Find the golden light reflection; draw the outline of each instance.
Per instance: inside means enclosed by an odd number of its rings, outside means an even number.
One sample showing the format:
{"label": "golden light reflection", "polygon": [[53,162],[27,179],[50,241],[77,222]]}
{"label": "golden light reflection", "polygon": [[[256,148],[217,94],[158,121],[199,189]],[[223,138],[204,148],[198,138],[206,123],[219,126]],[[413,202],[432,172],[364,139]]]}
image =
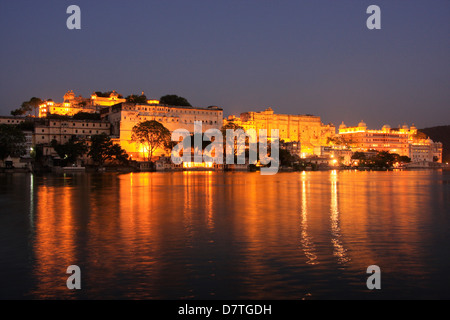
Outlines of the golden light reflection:
{"label": "golden light reflection", "polygon": [[206,184],[206,193],[205,197],[206,207],[207,225],[210,230],[214,230],[214,211],[213,192],[213,188],[212,184],[213,178],[213,172],[208,171],[206,174],[207,179]]}
{"label": "golden light reflection", "polygon": [[317,256],[315,252],[315,247],[312,238],[308,233],[308,212],[306,183],[307,177],[305,172],[303,172],[301,178],[302,184],[301,193],[302,191],[301,202],[301,242],[303,250],[307,259],[306,263],[311,265],[315,265],[319,263]]}
{"label": "golden light reflection", "polygon": [[183,287],[181,297],[198,297],[198,293],[184,289],[196,281],[203,281],[205,292],[216,293],[225,292],[223,279],[236,274],[240,275],[240,293],[242,297],[261,298],[276,296],[284,298],[288,293],[280,288],[293,287],[302,292],[316,287],[314,275],[332,273],[342,266],[355,274],[373,263],[392,269],[401,268],[405,261],[414,261],[404,276],[426,276],[426,250],[420,245],[427,240],[422,227],[430,225],[430,202],[443,200],[432,196],[428,173],[404,172],[308,172],[265,176],[249,173],[186,172],[172,173],[148,173],[88,175],[42,178],[37,176],[30,178],[30,224],[34,224],[33,243],[35,287],[32,294],[40,298],[71,298],[73,294],[65,286],[67,265],[83,262],[82,269],[90,270],[82,276],[86,283],[95,283],[95,289],[108,299],[108,290],[118,282],[123,280],[121,297],[133,298],[146,297],[167,297],[166,287]]}
{"label": "golden light reflection", "polygon": [[339,217],[340,213],[338,203],[338,176],[336,170],[332,170],[330,175],[331,187],[331,199],[330,210],[331,230],[333,249],[333,254],[338,260],[338,264],[344,264],[350,261],[350,259],[347,255],[347,251],[344,247],[341,240],[341,233]]}
{"label": "golden light reflection", "polygon": [[[36,262],[35,269],[35,276],[37,280],[37,284],[33,294],[41,298],[45,298],[57,291],[60,298],[69,298],[71,295],[70,291],[65,287],[65,272],[67,267],[76,263],[75,249],[76,251],[75,236],[76,229],[74,225],[72,194],[69,187],[56,188],[52,187],[43,186],[38,189],[36,209],[34,250]],[[54,210],[55,203],[62,210]]]}

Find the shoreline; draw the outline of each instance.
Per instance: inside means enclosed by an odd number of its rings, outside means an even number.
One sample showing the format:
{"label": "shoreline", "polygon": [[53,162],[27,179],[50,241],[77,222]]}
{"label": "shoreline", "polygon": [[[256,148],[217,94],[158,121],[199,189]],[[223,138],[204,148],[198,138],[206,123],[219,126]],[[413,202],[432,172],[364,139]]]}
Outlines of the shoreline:
{"label": "shoreline", "polygon": [[[62,167],[55,170],[33,170],[21,168],[11,168],[13,169],[0,168],[0,174],[39,174],[37,175],[44,174],[56,175],[67,174],[107,174],[114,173],[118,174],[139,173],[166,173],[189,172],[200,172],[223,173],[258,173],[260,170],[180,170],[164,170],[160,171],[154,170],[150,171],[138,170],[133,170],[133,168],[119,168],[115,169],[107,168],[103,170],[98,170],[91,168],[79,169],[75,170],[70,168],[65,170]],[[276,173],[291,173],[314,172],[339,171],[358,171],[362,172],[403,171],[439,171],[450,172],[450,167],[432,168],[422,168],[418,167],[419,168],[344,168],[324,168],[312,170],[295,170],[292,168],[282,168]]]}

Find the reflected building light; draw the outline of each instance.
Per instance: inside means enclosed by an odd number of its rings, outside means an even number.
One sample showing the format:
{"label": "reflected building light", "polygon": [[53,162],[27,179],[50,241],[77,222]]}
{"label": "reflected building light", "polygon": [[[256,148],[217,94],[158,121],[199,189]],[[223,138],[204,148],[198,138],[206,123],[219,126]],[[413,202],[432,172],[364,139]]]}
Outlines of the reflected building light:
{"label": "reflected building light", "polygon": [[213,230],[214,228],[214,217],[213,212],[214,214],[213,205],[213,200],[212,179],[212,172],[208,170],[206,182],[207,182],[206,192],[207,192],[206,198],[207,204],[206,208],[207,210],[207,223],[208,229]]}
{"label": "reflected building light", "polygon": [[34,215],[35,211],[34,198],[34,175],[32,174],[30,174],[30,206],[29,217],[31,230],[34,230]]}
{"label": "reflected building light", "polygon": [[333,254],[338,260],[338,264],[344,264],[350,261],[349,257],[347,255],[347,251],[344,247],[341,240],[341,233],[339,217],[338,197],[338,193],[337,184],[338,180],[337,171],[334,169],[331,173],[331,199],[330,210],[331,230],[331,234],[332,238],[331,241],[333,245]]}
{"label": "reflected building light", "polygon": [[301,244],[304,252],[307,259],[306,263],[310,265],[315,265],[319,263],[317,255],[315,253],[315,247],[313,242],[311,238],[308,233],[308,213],[307,204],[306,181],[306,175],[304,171],[302,174],[302,184],[301,217]]}

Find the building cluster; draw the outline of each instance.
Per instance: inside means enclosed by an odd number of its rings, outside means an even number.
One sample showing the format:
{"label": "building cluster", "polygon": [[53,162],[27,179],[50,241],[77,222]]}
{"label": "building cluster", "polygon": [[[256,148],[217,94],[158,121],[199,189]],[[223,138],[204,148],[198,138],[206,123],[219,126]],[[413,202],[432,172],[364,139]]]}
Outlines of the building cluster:
{"label": "building cluster", "polygon": [[[93,93],[89,98],[77,97],[73,91],[68,91],[64,96],[63,102],[57,103],[52,100],[45,101],[39,107],[39,119],[33,118],[34,123],[33,130],[25,132],[27,147],[30,151],[37,145],[43,146],[44,157],[59,159],[51,144],[54,139],[59,144],[63,144],[74,138],[81,140],[89,140],[92,135],[107,134],[127,152],[133,160],[142,161],[146,158],[145,151],[140,145],[132,141],[132,128],[141,122],[151,120],[159,121],[171,132],[177,129],[185,129],[194,134],[194,122],[201,121],[203,132],[209,129],[221,129],[224,125],[233,124],[246,130],[251,129],[257,130],[266,129],[269,136],[272,129],[278,129],[282,148],[301,159],[305,159],[314,164],[331,166],[352,165],[352,155],[356,152],[372,153],[376,151],[386,151],[409,157],[413,164],[426,166],[430,163],[442,163],[442,143],[436,142],[419,134],[415,126],[394,128],[386,125],[380,130],[370,130],[363,121],[353,128],[341,123],[337,133],[334,124],[323,124],[319,116],[278,114],[271,108],[258,112],[242,112],[239,117],[234,116],[224,117],[222,108],[214,106],[203,108],[187,106],[173,106],[162,104],[157,100],[148,100],[144,103],[130,103],[115,91],[105,94]],[[20,124],[30,118],[10,117],[0,117],[0,124]],[[97,120],[77,120],[71,117],[81,112],[99,115]],[[161,161],[156,165],[162,168],[169,168],[168,154],[160,150]],[[85,158],[81,159],[82,163],[88,163],[89,159]],[[69,116],[67,117],[49,117],[49,115]],[[189,163],[182,166],[189,168]]]}
{"label": "building cluster", "polygon": [[73,116],[79,112],[92,113],[97,113],[104,107],[110,106],[127,101],[120,95],[114,91],[109,94],[109,96],[100,96],[95,92],[88,98],[84,98],[81,96],[75,96],[74,92],[70,89],[64,96],[62,103],[55,103],[52,99],[46,100],[43,104],[39,106],[39,117],[43,118],[50,114]]}
{"label": "building cluster", "polygon": [[392,128],[388,125],[384,125],[380,130],[374,130],[368,129],[365,123],[362,121],[356,126],[352,127],[348,127],[343,123],[340,125],[338,134],[344,144],[350,147],[353,152],[385,151],[403,156],[410,157],[412,165],[418,166],[421,165],[426,167],[428,163],[442,163],[442,158],[443,146],[441,142],[435,142],[430,139],[419,134],[417,128],[413,125],[410,127],[404,125],[397,128]]}
{"label": "building cluster", "polygon": [[331,124],[325,125],[321,122],[321,118],[317,116],[307,115],[295,115],[275,114],[272,108],[268,108],[264,111],[260,112],[246,112],[241,114],[240,117],[231,116],[224,120],[224,124],[233,123],[245,129],[255,129],[258,133],[260,129],[266,129],[269,136],[272,129],[278,129],[280,140],[287,142],[299,142],[301,147],[301,153],[302,157],[314,154],[314,148],[318,146],[323,146],[327,145],[327,140],[335,135],[335,127]]}
{"label": "building cluster", "polygon": [[130,156],[135,159],[145,158],[144,154],[145,152],[144,148],[132,141],[132,128],[141,122],[154,120],[160,122],[171,132],[177,129],[187,129],[192,135],[194,132],[194,122],[198,121],[202,123],[202,130],[203,132],[209,129],[221,129],[223,120],[223,111],[220,107],[212,106],[205,108],[199,108],[187,106],[182,107],[178,106],[171,106],[163,105],[154,101],[154,103],[141,104],[127,103],[123,102],[109,107],[102,108],[101,112],[101,116],[104,122],[111,124],[111,134],[115,142],[120,144],[123,149],[125,149]]}

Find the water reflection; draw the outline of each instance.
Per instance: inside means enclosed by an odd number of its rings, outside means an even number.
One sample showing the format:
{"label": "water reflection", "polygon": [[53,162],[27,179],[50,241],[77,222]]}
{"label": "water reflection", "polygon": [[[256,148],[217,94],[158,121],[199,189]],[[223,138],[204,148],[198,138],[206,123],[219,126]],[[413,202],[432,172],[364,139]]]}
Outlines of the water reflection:
{"label": "water reflection", "polygon": [[[36,208],[38,212],[35,225],[34,256],[35,254],[34,275],[36,282],[36,287],[33,294],[39,297],[46,298],[55,290],[64,288],[64,278],[65,268],[70,265],[74,264],[75,258],[75,244],[76,238],[73,213],[74,205],[71,192],[64,192],[64,188],[60,189],[52,186],[43,186],[39,188],[37,196],[38,200]],[[57,290],[61,293],[61,298],[66,298],[70,295],[68,291]],[[55,207],[63,209],[55,211]]]}
{"label": "water reflection", "polygon": [[315,248],[312,239],[308,234],[308,215],[307,200],[306,181],[307,177],[306,176],[306,172],[303,172],[301,176],[302,187],[301,188],[302,192],[301,199],[301,242],[303,250],[307,258],[307,264],[314,265],[319,263],[317,260],[317,256],[315,253]]}
{"label": "water reflection", "polygon": [[332,239],[331,239],[334,249],[333,253],[335,257],[337,257],[339,264],[344,264],[350,261],[350,259],[347,255],[347,251],[344,247],[341,240],[341,233],[339,217],[338,194],[338,175],[336,170],[330,172],[331,190],[331,200],[330,209],[331,217],[330,215],[331,225],[331,233]]}
{"label": "water reflection", "polygon": [[[4,288],[15,288],[16,298],[65,298],[238,299],[280,299],[366,297],[364,272],[369,265],[376,264],[382,268],[384,288],[380,294],[383,298],[416,296],[448,297],[446,283],[450,283],[448,254],[450,243],[448,204],[450,187],[447,174],[432,172],[318,172],[280,174],[273,176],[261,176],[257,173],[239,173],[185,172],[162,174],[158,173],[48,176],[7,176],[0,182],[1,224],[0,251],[5,258],[0,261],[0,275],[5,282]],[[73,264],[80,265],[82,272],[82,290],[77,293],[66,289],[66,267]],[[12,290],[0,289],[0,297],[8,297]]]}

